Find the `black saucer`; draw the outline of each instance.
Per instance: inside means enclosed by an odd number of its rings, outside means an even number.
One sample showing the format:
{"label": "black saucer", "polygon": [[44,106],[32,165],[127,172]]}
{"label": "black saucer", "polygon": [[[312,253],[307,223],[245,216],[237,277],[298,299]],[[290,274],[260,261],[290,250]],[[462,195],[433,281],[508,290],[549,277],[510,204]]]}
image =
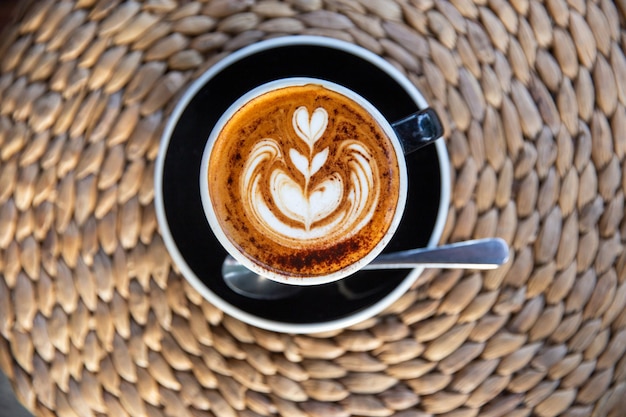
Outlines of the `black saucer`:
{"label": "black saucer", "polygon": [[[233,102],[250,89],[273,80],[288,77],[311,77],[329,80],[352,89],[374,104],[388,120],[394,121],[418,110],[416,103],[403,87],[385,71],[365,59],[343,50],[321,45],[300,44],[278,46],[243,57],[220,70],[204,82],[189,99],[184,109],[175,114],[170,137],[164,137],[166,152],[163,157],[162,184],[155,184],[161,191],[163,213],[171,239],[168,249],[177,251],[185,265],[186,275],[192,274],[215,296],[223,302],[251,315],[289,325],[302,325],[340,320],[372,306],[390,294],[407,276],[408,270],[359,272],[337,283],[304,288],[295,296],[277,301],[265,301],[250,299],[239,295],[229,289],[222,280],[221,267],[226,253],[214,236],[204,216],[199,189],[199,174],[203,148],[212,128],[220,116]],[[428,244],[438,215],[441,185],[440,166],[436,146],[430,145],[408,156],[409,191],[405,213],[397,232],[385,252],[422,247]]]}

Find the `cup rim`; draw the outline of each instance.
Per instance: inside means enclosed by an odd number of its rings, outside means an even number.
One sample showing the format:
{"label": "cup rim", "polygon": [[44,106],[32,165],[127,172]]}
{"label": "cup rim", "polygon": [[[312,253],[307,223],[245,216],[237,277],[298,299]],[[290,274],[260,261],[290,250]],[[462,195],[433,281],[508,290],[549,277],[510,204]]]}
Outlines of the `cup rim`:
{"label": "cup rim", "polygon": [[[378,301],[352,314],[332,320],[310,323],[289,323],[260,317],[243,310],[221,298],[201,281],[187,263],[173,239],[172,233],[168,226],[164,203],[162,186],[166,153],[171,136],[182,114],[203,85],[232,64],[246,57],[269,49],[286,46],[317,46],[344,51],[367,61],[384,72],[399,85],[416,104],[418,108],[428,107],[428,103],[419,90],[397,69],[387,61],[365,48],[342,40],[312,35],[291,35],[261,41],[244,47],[224,57],[204,72],[186,88],[174,107],[164,127],[156,160],[154,176],[155,190],[155,210],[162,238],[169,254],[186,281],[208,301],[224,312],[251,325],[267,330],[287,333],[304,334],[324,332],[348,327],[378,314],[394,302],[409,289],[425,268],[416,268],[409,272],[399,285]],[[451,192],[450,162],[445,144],[441,139],[430,146],[435,146],[438,158],[441,183],[439,205],[435,222],[426,246],[431,247],[437,244],[445,227]]]}
{"label": "cup rim", "polygon": [[[304,286],[321,285],[337,281],[355,273],[370,262],[383,251],[397,230],[405,210],[408,186],[408,178],[405,157],[401,142],[391,125],[375,106],[355,91],[334,82],[314,77],[289,77],[271,81],[260,85],[247,92],[229,106],[215,124],[206,142],[203,152],[199,181],[200,193],[204,212],[212,231],[221,244],[232,257],[252,271],[274,281],[289,285]],[[319,276],[292,276],[268,269],[248,258],[225,234],[216,215],[211,199],[207,175],[211,153],[219,133],[241,106],[266,93],[287,87],[309,85],[309,84],[320,85],[325,88],[343,95],[354,101],[368,112],[376,121],[384,131],[392,143],[398,164],[399,176],[399,193],[394,215],[385,234],[371,250],[357,261],[331,273]]]}

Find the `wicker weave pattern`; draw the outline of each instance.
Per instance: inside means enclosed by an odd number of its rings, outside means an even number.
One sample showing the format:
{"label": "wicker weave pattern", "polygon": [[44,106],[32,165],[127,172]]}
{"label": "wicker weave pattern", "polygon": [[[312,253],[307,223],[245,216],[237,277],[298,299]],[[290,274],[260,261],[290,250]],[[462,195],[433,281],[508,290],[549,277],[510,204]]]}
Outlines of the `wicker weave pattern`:
{"label": "wicker weave pattern", "polygon": [[[38,416],[293,416],[297,417],[390,416],[623,416],[626,408],[626,271],[624,205],[626,186],[626,112],[625,3],[606,0],[476,0],[289,0],[139,1],[99,0],[36,1],[6,41],[0,69],[0,367],[10,376],[20,400]],[[384,56],[416,83],[444,119],[452,164],[453,192],[443,242],[497,235],[509,241],[513,252],[507,267],[491,272],[434,271],[383,314],[353,328],[325,335],[293,336],[262,331],[229,318],[201,298],[176,271],[158,233],[153,202],[153,170],[161,130],[176,97],[193,78],[229,52],[263,38],[304,32],[350,40]]]}

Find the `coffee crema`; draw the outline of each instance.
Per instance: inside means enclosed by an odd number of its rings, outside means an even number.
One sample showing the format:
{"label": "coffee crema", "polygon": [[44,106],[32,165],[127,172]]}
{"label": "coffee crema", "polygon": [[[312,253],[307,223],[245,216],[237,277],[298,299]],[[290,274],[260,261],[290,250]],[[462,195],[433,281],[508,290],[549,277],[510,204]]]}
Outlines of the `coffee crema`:
{"label": "coffee crema", "polygon": [[240,107],[225,124],[215,139],[210,155],[208,174],[209,192],[216,217],[226,236],[235,247],[253,262],[266,269],[296,277],[314,277],[339,271],[358,261],[371,252],[386,234],[393,220],[400,193],[400,171],[393,143],[383,129],[367,110],[350,98],[316,84],[280,88],[261,94]]}

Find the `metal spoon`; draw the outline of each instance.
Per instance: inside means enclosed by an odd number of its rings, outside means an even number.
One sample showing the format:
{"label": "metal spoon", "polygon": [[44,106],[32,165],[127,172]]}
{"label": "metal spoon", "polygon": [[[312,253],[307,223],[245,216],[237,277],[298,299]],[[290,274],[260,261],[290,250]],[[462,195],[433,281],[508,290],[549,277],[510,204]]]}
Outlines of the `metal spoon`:
{"label": "metal spoon", "polygon": [[[493,269],[505,263],[509,256],[509,248],[505,241],[499,238],[486,238],[455,243],[432,248],[423,248],[384,254],[380,255],[362,269],[367,270],[394,269],[409,269],[418,267],[435,268],[484,269]],[[250,298],[268,300],[285,298],[301,290],[303,286],[285,284],[274,281],[261,276],[249,270],[229,255],[225,258],[222,268],[222,274],[225,282],[229,288],[239,294]]]}

